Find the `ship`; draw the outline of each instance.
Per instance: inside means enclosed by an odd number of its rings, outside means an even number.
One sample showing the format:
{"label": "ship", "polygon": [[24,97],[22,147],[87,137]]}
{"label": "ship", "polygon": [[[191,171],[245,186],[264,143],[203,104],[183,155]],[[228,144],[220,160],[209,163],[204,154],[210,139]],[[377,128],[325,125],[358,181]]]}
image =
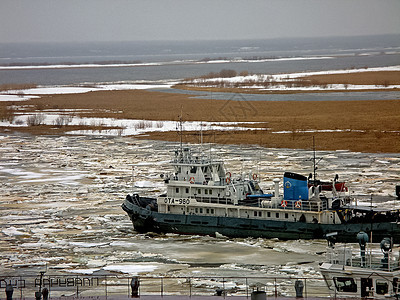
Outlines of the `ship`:
{"label": "ship", "polygon": [[[373,234],[374,241],[379,241],[383,238],[389,236],[396,242],[400,242],[399,210],[375,206],[354,205],[355,201],[342,183],[338,184],[337,176],[329,183],[316,180],[314,167],[314,178],[291,172],[284,172],[283,179],[274,178],[270,192],[266,193],[261,189],[258,173],[239,174],[235,176],[225,169],[224,162],[210,156],[194,155],[190,148],[182,146],[174,151],[171,165],[174,171],[169,175],[161,175],[166,185],[166,192],[156,197],[145,197],[136,193],[128,194],[122,204],[122,208],[128,215],[133,224],[134,230],[140,233],[170,233],[194,235],[224,236],[230,238],[277,238],[282,240],[305,239],[321,239],[332,233],[337,233],[337,242],[350,242],[354,240],[354,236],[361,231]],[[396,192],[400,199],[400,190],[397,185]]]}
{"label": "ship", "polygon": [[[390,237],[383,238],[378,247],[368,247],[369,238],[368,234],[364,232],[360,232],[354,237],[354,241],[358,238],[359,250],[352,245],[346,244],[336,247],[334,242],[329,242],[330,247],[326,251],[326,259],[319,267],[321,273],[332,297],[336,298],[355,299],[399,299],[400,295],[400,272],[399,255],[398,251],[393,251],[393,241]],[[328,242],[330,237],[328,235]],[[380,247],[381,255],[379,252]]]}

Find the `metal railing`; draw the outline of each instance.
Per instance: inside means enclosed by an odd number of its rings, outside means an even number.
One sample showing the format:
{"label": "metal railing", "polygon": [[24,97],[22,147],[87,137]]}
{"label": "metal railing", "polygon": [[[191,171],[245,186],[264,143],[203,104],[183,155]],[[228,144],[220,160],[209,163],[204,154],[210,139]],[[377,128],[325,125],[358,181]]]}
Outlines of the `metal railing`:
{"label": "metal railing", "polygon": [[389,271],[389,272],[399,270],[400,268],[400,263],[399,256],[389,251],[385,256],[383,253],[374,253],[372,249],[368,249],[364,250],[364,255],[359,249],[355,249],[351,246],[346,245],[346,246],[334,248],[334,249],[328,247],[326,255],[328,263],[343,265],[343,266],[360,267],[376,270]]}
{"label": "metal railing", "polygon": [[[170,295],[191,297],[202,296],[212,296],[250,298],[253,291],[264,291],[268,297],[297,297],[300,285],[303,298],[329,297],[329,291],[322,277],[317,278],[282,276],[271,277],[267,276],[253,277],[179,277],[153,277],[149,276],[133,277],[113,275],[46,275],[36,277],[30,276],[0,277],[0,291],[4,291],[8,284],[14,288],[13,299],[34,298],[35,293],[46,288],[50,299],[54,299],[62,297],[83,297],[96,296],[108,299],[138,296],[157,296],[161,297]],[[6,295],[0,295],[1,300]]]}

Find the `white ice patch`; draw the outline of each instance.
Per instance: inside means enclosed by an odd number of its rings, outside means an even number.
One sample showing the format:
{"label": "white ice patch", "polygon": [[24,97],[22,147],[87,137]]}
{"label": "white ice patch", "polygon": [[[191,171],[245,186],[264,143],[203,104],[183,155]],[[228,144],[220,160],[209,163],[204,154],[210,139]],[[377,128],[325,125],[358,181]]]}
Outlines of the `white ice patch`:
{"label": "white ice patch", "polygon": [[15,227],[10,227],[8,228],[4,228],[2,231],[5,235],[10,236],[26,236],[31,235],[27,232],[23,231],[22,230]]}
{"label": "white ice patch", "polygon": [[98,87],[102,90],[132,90],[137,89],[141,90],[146,89],[167,88],[169,88],[173,85],[177,83],[178,82],[172,82],[174,83],[162,84],[114,84],[110,84],[100,85],[96,86]]}
{"label": "white ice patch", "polygon": [[23,178],[28,180],[40,178],[44,175],[43,174],[27,171],[17,168],[15,168],[11,169],[0,166],[0,173],[5,173],[10,174],[14,176],[19,176]]}
{"label": "white ice patch", "polygon": [[135,187],[144,188],[159,188],[164,186],[164,184],[162,183],[147,181],[137,181],[134,183]]}
{"label": "white ice patch", "polygon": [[38,172],[27,171],[19,168],[12,168],[8,167],[0,166],[0,173],[9,174],[15,179],[18,178],[20,183],[42,183],[44,182],[49,183],[54,182],[61,183],[65,185],[77,185],[79,181],[83,179],[87,175],[82,171],[79,172],[77,171],[54,170],[49,169],[45,170],[45,169],[38,170]]}
{"label": "white ice patch", "polygon": [[[274,82],[281,81],[290,83],[291,80],[302,77],[318,75],[344,74],[365,72],[386,71],[400,71],[400,65],[395,66],[345,70],[337,70],[321,71],[297,73],[279,74],[263,74],[231,77],[227,78],[217,77],[219,78],[201,79],[197,79],[193,80],[193,83],[201,84],[202,83],[212,83],[214,82],[218,83],[222,82],[234,84],[239,83],[245,84],[247,82]],[[252,88],[266,90],[274,90],[278,91],[283,90],[291,90],[295,91],[299,90],[306,91],[311,91],[342,90],[354,90],[377,89],[399,89],[400,85],[368,85],[336,84],[329,84],[323,87],[318,85],[306,87],[296,87],[298,86],[289,87],[283,84],[276,85],[274,84],[266,88],[261,85],[254,85],[252,84],[248,86],[243,86],[243,88]]]}
{"label": "white ice patch", "polygon": [[[333,132],[366,132],[361,130],[343,129],[329,129],[321,130],[311,129],[309,130],[298,130],[295,132],[300,133],[313,133],[322,132],[326,133]],[[293,133],[293,131],[274,131],[270,133],[279,134],[284,134]]]}
{"label": "white ice patch", "polygon": [[158,266],[153,264],[116,264],[114,265],[109,265],[103,268],[104,270],[123,273],[131,274],[132,275],[136,275],[140,273],[152,272],[158,268]]}
{"label": "white ice patch", "polygon": [[93,273],[98,271],[102,269],[95,268],[91,268],[93,269],[66,269],[67,272],[72,273],[78,274],[89,275],[93,274]]}
{"label": "white ice patch", "polygon": [[102,247],[107,246],[110,244],[106,242],[101,243],[91,242],[93,243],[87,242],[70,242],[68,243],[72,246],[84,248]]}
{"label": "white ice patch", "polygon": [[10,90],[6,92],[9,94],[14,94],[23,93],[23,95],[40,95],[61,94],[68,94],[85,93],[98,90],[100,90],[96,88],[82,87],[60,86],[54,86],[50,87],[40,87],[28,89],[20,90]]}
{"label": "white ice patch", "polygon": [[37,179],[20,181],[20,183],[32,183],[51,182],[61,182],[66,185],[77,185],[79,180],[83,179],[84,177],[84,175],[71,175],[69,176],[61,176],[54,178],[55,177],[47,178]]}
{"label": "white ice patch", "polygon": [[19,101],[25,101],[36,98],[40,98],[39,96],[29,95],[19,95],[9,94],[11,95],[5,94],[0,94],[0,102],[5,101],[14,101],[12,102]]}
{"label": "white ice patch", "polygon": [[[88,130],[71,131],[67,134],[76,135],[88,135],[117,136],[138,135],[152,132],[160,132],[177,131],[177,125],[176,121],[157,121],[149,120],[127,119],[101,118],[88,118],[72,117],[68,119],[68,125],[77,125],[113,127],[120,127],[120,129]],[[200,127],[204,130],[224,131],[241,130],[251,130],[266,129],[264,128],[248,128],[239,125],[256,124],[259,122],[244,122],[240,123],[232,122],[211,122],[189,121],[184,123],[183,130],[186,131],[198,131]],[[35,114],[25,114],[17,117],[17,122],[12,123],[5,121],[0,121],[0,126],[5,126],[9,127],[16,126],[27,126],[28,122],[28,118]],[[58,112],[47,112],[43,117],[42,124],[48,125],[52,125],[56,124],[58,119],[64,117]],[[20,125],[15,125],[17,123]]]}
{"label": "white ice patch", "polygon": [[57,69],[84,68],[94,68],[125,67],[148,66],[157,66],[163,63],[133,63],[105,64],[97,64],[93,63],[91,64],[69,64],[47,65],[37,65],[15,66],[0,66],[0,70],[10,70],[33,69]]}
{"label": "white ice patch", "polygon": [[0,101],[24,101],[29,100],[35,98],[40,98],[40,95],[70,94],[77,94],[100,91],[132,90],[154,89],[159,88],[169,88],[178,82],[153,83],[135,83],[127,84],[129,83],[113,84],[101,84],[95,85],[91,87],[79,86],[42,86],[34,88],[17,90],[9,90],[0,92]]}
{"label": "white ice patch", "polygon": [[51,266],[49,267],[52,269],[66,269],[76,267],[80,265],[77,263],[61,263],[63,264],[59,264]]}
{"label": "white ice patch", "polygon": [[301,271],[293,267],[284,266],[280,268],[279,271],[284,273],[291,274],[297,274]]}
{"label": "white ice patch", "polygon": [[54,247],[54,244],[50,243],[38,242],[34,243],[25,243],[21,244],[22,249],[23,248],[32,249],[36,249],[43,248],[50,249]]}

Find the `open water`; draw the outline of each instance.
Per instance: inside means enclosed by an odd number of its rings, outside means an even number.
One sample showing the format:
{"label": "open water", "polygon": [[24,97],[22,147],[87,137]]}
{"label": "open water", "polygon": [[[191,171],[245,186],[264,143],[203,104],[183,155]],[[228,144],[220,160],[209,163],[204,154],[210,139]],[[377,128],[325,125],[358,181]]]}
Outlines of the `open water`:
{"label": "open water", "polygon": [[68,84],[158,81],[168,81],[199,76],[212,72],[218,72],[224,69],[232,69],[238,72],[245,71],[258,74],[272,74],[357,68],[386,67],[400,64],[400,38],[397,34],[384,36],[284,39],[227,41],[145,42],[55,44],[0,44],[0,84],[9,83],[33,83],[41,85],[64,85]]}

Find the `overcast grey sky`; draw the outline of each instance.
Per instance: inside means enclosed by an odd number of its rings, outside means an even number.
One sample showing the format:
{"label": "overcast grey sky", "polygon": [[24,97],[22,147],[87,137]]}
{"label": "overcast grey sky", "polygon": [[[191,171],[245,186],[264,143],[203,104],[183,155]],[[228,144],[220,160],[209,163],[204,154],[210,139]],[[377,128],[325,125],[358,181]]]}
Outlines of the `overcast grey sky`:
{"label": "overcast grey sky", "polygon": [[185,0],[0,0],[0,42],[105,41],[164,40],[244,39],[286,37],[345,36],[375,34],[400,34],[400,0],[203,0],[199,1]]}

